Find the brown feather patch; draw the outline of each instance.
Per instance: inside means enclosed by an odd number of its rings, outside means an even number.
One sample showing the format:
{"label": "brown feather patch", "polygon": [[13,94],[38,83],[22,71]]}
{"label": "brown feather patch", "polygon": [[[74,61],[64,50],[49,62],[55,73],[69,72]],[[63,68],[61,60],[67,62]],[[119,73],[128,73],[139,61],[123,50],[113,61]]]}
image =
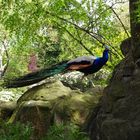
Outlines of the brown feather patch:
{"label": "brown feather patch", "polygon": [[76,65],[78,64],[74,65],[74,64],[68,67],[69,70],[77,70],[85,68],[91,66],[91,64],[80,64]]}

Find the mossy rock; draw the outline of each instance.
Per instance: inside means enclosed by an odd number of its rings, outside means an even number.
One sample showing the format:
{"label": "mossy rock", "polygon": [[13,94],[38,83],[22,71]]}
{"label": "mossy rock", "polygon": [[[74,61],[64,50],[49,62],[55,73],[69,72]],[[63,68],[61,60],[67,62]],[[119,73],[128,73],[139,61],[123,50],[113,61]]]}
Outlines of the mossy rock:
{"label": "mossy rock", "polygon": [[12,101],[7,102],[3,101],[0,101],[0,119],[5,120],[9,119],[13,113],[16,107],[16,102]]}
{"label": "mossy rock", "polygon": [[63,84],[59,81],[55,81],[57,82],[50,82],[37,86],[34,87],[25,92],[19,99],[17,102],[19,103],[17,104],[19,104],[24,101],[35,100],[48,101],[56,99],[59,97],[66,96],[70,96],[71,91],[70,88],[63,86]]}
{"label": "mossy rock", "polygon": [[66,87],[59,81],[55,81],[55,82],[46,83],[32,88],[27,91],[21,96],[17,102],[17,107],[15,111],[9,121],[10,122],[14,122],[19,121],[24,123],[28,122],[32,123],[35,129],[36,136],[35,138],[33,134],[33,139],[38,139],[47,133],[47,131],[50,125],[54,123],[62,122],[66,122],[70,121],[74,122],[78,124],[83,124],[91,109],[97,104],[98,100],[94,96],[94,94],[86,94],[81,92],[77,90],[71,90],[70,88]]}

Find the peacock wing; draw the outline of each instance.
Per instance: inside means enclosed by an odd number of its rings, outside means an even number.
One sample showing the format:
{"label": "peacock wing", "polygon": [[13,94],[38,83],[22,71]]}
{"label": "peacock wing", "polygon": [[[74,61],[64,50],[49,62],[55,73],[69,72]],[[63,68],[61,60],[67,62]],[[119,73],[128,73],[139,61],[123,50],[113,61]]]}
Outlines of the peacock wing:
{"label": "peacock wing", "polygon": [[67,62],[68,66],[68,69],[71,70],[78,70],[83,69],[87,67],[91,66],[96,58],[95,56],[80,56],[82,57],[78,57],[74,59]]}

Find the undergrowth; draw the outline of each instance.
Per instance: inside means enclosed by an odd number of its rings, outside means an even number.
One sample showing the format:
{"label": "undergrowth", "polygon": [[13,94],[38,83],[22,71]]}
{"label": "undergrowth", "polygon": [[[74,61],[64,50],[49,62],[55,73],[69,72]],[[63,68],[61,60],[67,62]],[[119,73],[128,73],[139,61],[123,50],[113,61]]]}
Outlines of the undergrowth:
{"label": "undergrowth", "polygon": [[[73,124],[67,124],[60,123],[62,124],[56,124],[52,126],[50,126],[50,128],[47,134],[42,138],[39,140],[89,140],[86,133],[80,131],[79,127]],[[0,140],[30,140],[33,130],[33,126],[32,128],[31,124],[22,124],[18,122],[14,124],[8,124],[2,121],[0,121]]]}
{"label": "undergrowth", "polygon": [[2,121],[0,123],[0,140],[29,140],[30,137],[33,131],[33,130],[30,124],[22,124],[18,122],[15,124],[8,124]]}
{"label": "undergrowth", "polygon": [[50,127],[50,128],[46,137],[40,140],[89,140],[86,133],[80,131],[79,127],[73,124],[67,124],[67,125],[62,123],[60,124],[56,124]]}

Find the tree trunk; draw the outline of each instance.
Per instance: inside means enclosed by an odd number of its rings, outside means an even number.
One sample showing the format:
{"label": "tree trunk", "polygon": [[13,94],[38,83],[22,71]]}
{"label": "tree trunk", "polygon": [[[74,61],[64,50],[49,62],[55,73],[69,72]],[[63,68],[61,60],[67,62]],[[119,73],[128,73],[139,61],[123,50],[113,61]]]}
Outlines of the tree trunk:
{"label": "tree trunk", "polygon": [[138,15],[140,12],[139,13],[140,9],[139,11],[140,1],[138,0],[130,0],[129,6],[130,8],[130,24],[131,28],[132,44],[133,56],[135,61],[140,58],[140,19]]}
{"label": "tree trunk", "polygon": [[[101,100],[96,110],[93,110],[93,112],[91,116],[88,121],[87,130],[89,133],[91,140],[140,140],[140,67],[140,59],[139,61],[140,55],[140,23],[138,17],[138,12],[140,13],[138,9],[139,8],[140,4],[139,0],[130,0],[130,15],[131,33],[132,37],[131,38],[131,44],[127,47],[129,47],[129,51],[127,55],[125,55],[125,57],[116,67],[113,72],[112,77],[109,84],[105,89],[104,91],[104,95]],[[129,41],[130,43],[130,40],[126,40],[124,41]],[[127,43],[121,43],[124,44],[129,44]]]}

